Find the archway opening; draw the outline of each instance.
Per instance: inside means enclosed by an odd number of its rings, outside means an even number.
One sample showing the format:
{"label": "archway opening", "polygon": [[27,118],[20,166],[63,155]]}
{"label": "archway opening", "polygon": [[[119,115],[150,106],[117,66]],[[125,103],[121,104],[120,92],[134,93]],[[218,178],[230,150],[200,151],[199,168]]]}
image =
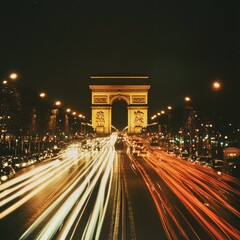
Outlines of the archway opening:
{"label": "archway opening", "polygon": [[127,103],[122,99],[118,99],[114,101],[112,105],[112,125],[120,131],[122,131],[126,126],[127,128],[128,122],[128,114]]}

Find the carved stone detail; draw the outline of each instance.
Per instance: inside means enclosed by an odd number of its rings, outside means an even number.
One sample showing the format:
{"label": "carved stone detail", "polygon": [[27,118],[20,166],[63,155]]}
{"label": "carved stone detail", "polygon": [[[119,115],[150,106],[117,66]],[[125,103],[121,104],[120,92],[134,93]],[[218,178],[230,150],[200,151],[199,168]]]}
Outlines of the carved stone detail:
{"label": "carved stone detail", "polygon": [[107,96],[105,95],[97,95],[93,96],[93,102],[96,103],[101,103],[99,104],[103,103],[107,103]]}
{"label": "carved stone detail", "polygon": [[135,127],[143,127],[144,123],[144,112],[143,112],[139,110],[135,111],[134,112],[134,123]]}
{"label": "carved stone detail", "polygon": [[104,127],[105,124],[104,113],[103,111],[98,111],[96,114],[96,123],[97,127]]}
{"label": "carved stone detail", "polygon": [[119,99],[123,98],[127,98],[130,103],[130,96],[129,95],[121,94],[115,95],[117,94],[113,95],[110,95],[109,98],[110,103],[114,97],[115,99],[117,95]]}
{"label": "carved stone detail", "polygon": [[132,98],[132,103],[144,103],[145,105],[146,101],[146,96],[142,95],[136,96],[138,95],[133,95]]}

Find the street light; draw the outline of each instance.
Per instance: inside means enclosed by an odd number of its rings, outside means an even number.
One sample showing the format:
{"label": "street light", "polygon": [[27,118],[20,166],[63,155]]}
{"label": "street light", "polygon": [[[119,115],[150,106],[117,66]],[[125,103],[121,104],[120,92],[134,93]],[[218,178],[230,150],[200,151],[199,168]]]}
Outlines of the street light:
{"label": "street light", "polygon": [[11,73],[9,77],[11,77],[9,78],[13,80],[17,79],[18,75],[15,73]]}
{"label": "street light", "polygon": [[8,80],[4,80],[1,82],[5,85],[7,85],[10,79],[11,80],[16,80],[18,77],[19,76],[15,73],[11,73],[7,79]]}
{"label": "street light", "polygon": [[60,106],[61,105],[61,101],[56,101],[55,104],[56,106]]}
{"label": "street light", "polygon": [[187,95],[184,99],[186,103],[184,111],[184,118],[183,135],[183,147],[187,149],[189,153],[192,153],[193,147],[193,139],[194,129],[194,124],[195,116],[193,108],[190,103],[193,100],[188,96]]}
{"label": "street light", "polygon": [[[220,125],[221,121],[221,117],[220,117],[222,112],[221,109],[222,108],[219,94],[222,87],[222,82],[218,80],[216,80],[211,83],[211,87],[213,91],[212,100],[212,109],[210,114],[212,115],[211,118],[213,122],[215,130],[216,132],[221,127]],[[210,148],[212,151],[212,155],[213,153],[214,155],[214,151],[212,143],[211,138],[210,137]],[[217,149],[217,151],[215,151],[216,152],[219,150]],[[218,149],[219,146],[217,146]],[[214,147],[216,148],[216,146]]]}
{"label": "street light", "polygon": [[42,98],[45,98],[46,96],[47,95],[43,92],[42,92],[38,95]]}
{"label": "street light", "polygon": [[214,81],[212,84],[212,88],[217,91],[218,90],[221,88],[221,82],[219,81]]}

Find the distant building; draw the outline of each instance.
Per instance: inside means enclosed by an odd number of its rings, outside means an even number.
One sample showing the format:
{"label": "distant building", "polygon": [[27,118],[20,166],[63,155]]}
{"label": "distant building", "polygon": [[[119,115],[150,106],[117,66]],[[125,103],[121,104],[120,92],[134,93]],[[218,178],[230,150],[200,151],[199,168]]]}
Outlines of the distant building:
{"label": "distant building", "polygon": [[223,150],[224,160],[224,167],[223,171],[228,174],[232,175],[236,177],[240,177],[240,149],[238,148],[232,147],[228,147],[230,148],[226,148]]}

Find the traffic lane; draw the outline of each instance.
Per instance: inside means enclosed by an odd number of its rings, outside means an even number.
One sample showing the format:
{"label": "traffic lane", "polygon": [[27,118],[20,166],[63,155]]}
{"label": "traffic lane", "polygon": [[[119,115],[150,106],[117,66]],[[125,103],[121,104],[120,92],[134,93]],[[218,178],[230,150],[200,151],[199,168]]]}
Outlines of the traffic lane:
{"label": "traffic lane", "polygon": [[[33,223],[22,236],[26,240],[26,236],[33,240],[34,236],[34,232],[39,232],[38,227],[41,231],[45,223],[52,219],[51,217],[57,210],[58,207],[61,212],[65,211],[64,207],[60,210],[61,201],[66,208],[65,200],[77,187],[81,187],[83,181],[87,191],[89,193],[88,184],[90,182],[89,175],[93,177],[95,172],[99,175],[97,166],[100,166],[103,161],[105,166],[106,165],[108,157],[103,155],[106,153],[107,148],[112,149],[111,142],[115,139],[109,139],[109,147],[106,146],[104,151],[82,151],[79,152],[79,148],[73,146],[61,155],[61,160],[53,161],[48,164],[55,163],[51,166],[47,165],[45,169],[42,168],[31,171],[22,175],[2,186],[4,198],[4,212],[0,213],[1,217],[8,219],[8,216],[15,212],[19,211],[30,201],[36,196],[36,199],[41,201],[42,190],[49,187],[49,191],[51,192],[56,196],[56,200],[51,201],[55,204],[45,204],[55,206],[50,206],[42,214],[39,210],[38,212],[41,216],[37,219]],[[52,192],[50,186],[57,178],[61,183],[56,185],[59,186],[65,181],[61,180],[65,173],[66,175],[66,180],[69,176],[69,182],[71,182],[70,172],[75,169],[76,165],[80,164],[84,167],[77,169],[75,176],[77,176],[77,181],[73,180],[74,184],[69,183],[69,189],[66,184],[66,192],[64,188],[59,188],[59,193],[61,189],[64,194],[59,195],[59,199],[54,193],[55,188],[53,185]],[[62,223],[57,219],[54,220],[55,229],[61,227]],[[66,200],[66,202],[72,202],[72,196]],[[11,239],[8,233],[7,239]],[[108,170],[112,167],[108,165]],[[96,182],[96,178],[94,176],[94,182]],[[112,156],[112,151],[109,152]],[[79,192],[82,192],[81,188]],[[21,233],[21,230],[17,231]]]}
{"label": "traffic lane", "polygon": [[140,158],[136,158],[136,166],[145,182],[148,187],[148,189],[151,194],[153,201],[155,204],[160,222],[164,229],[165,235],[167,239],[177,239],[188,238],[193,239],[196,237],[194,231],[189,228],[190,224],[188,222],[190,219],[189,215],[187,221],[184,221],[186,216],[185,213],[183,218],[182,213],[184,210],[182,204],[179,200],[171,190],[164,180],[160,178],[155,168],[147,163],[146,159]]}
{"label": "traffic lane", "polygon": [[165,239],[166,237],[165,232],[160,221],[155,204],[147,187],[141,175],[136,168],[135,164],[134,159],[130,159],[126,152],[123,151],[120,166],[121,176],[125,181],[125,187],[124,191],[126,197],[127,205],[132,207],[132,217],[130,212],[128,211],[129,216],[134,218],[135,229],[136,239]]}
{"label": "traffic lane", "polygon": [[[79,175],[85,161],[77,161],[75,165],[74,163],[67,171],[63,172],[55,179],[51,177],[50,181],[46,184],[42,190],[37,192],[31,195],[31,190],[19,195],[14,201],[15,202],[11,201],[11,204],[18,204],[26,195],[30,194],[31,196],[25,203],[18,207],[12,212],[6,216],[1,220],[1,224],[3,231],[1,231],[2,236],[6,236],[6,239],[19,239],[19,237],[37,218],[43,214],[46,209],[64,192]],[[20,177],[34,170],[33,166],[32,169],[24,169],[23,171],[19,171],[18,176]],[[37,168],[41,165],[35,165],[35,171]],[[32,191],[37,190],[33,188]],[[38,228],[34,231],[37,232]],[[58,161],[57,159],[52,161]],[[45,184],[44,180],[42,184]],[[29,185],[25,187],[29,188]],[[49,217],[50,219],[51,215],[50,213]],[[46,223],[47,219],[46,217],[45,221]],[[89,162],[90,160],[85,159]],[[21,191],[21,189],[18,190]]]}
{"label": "traffic lane", "polygon": [[[195,219],[196,225],[191,221],[189,227],[185,231],[189,235],[188,229],[194,228],[198,236],[206,237],[207,236],[211,237],[215,236],[222,237],[236,237],[239,233],[239,226],[237,226],[237,222],[239,222],[239,211],[238,211],[232,207],[232,201],[225,196],[231,196],[234,192],[235,202],[239,197],[239,193],[224,182],[220,181],[219,176],[213,170],[204,168],[200,166],[196,168],[187,162],[173,157],[169,157],[169,155],[164,156],[164,154],[159,155],[159,153],[152,155],[149,159],[145,159],[152,168],[159,174],[159,178],[162,178],[167,185],[170,191],[171,191],[176,195],[174,199],[179,199],[183,207],[179,208],[181,205],[174,207],[174,212],[173,217],[178,217],[177,211],[181,210],[180,213],[185,218],[179,218],[178,222],[184,227],[184,219],[191,219],[191,214]],[[169,198],[168,203],[172,200]]]}
{"label": "traffic lane", "polygon": [[[240,209],[239,201],[240,193],[240,180],[233,177],[229,175],[223,173],[219,173],[212,169],[201,165],[192,163],[173,156],[171,156],[165,153],[161,153],[157,154],[158,158],[163,162],[167,163],[171,169],[174,169],[179,176],[185,176],[186,181],[191,179],[191,182],[195,183],[195,187],[201,191],[201,189],[197,186],[201,186],[202,189],[209,194],[209,199],[212,196],[222,202],[222,200],[227,199],[229,209],[236,208],[239,213]],[[190,189],[194,191],[194,187]],[[181,180],[184,181],[184,178]]]}

